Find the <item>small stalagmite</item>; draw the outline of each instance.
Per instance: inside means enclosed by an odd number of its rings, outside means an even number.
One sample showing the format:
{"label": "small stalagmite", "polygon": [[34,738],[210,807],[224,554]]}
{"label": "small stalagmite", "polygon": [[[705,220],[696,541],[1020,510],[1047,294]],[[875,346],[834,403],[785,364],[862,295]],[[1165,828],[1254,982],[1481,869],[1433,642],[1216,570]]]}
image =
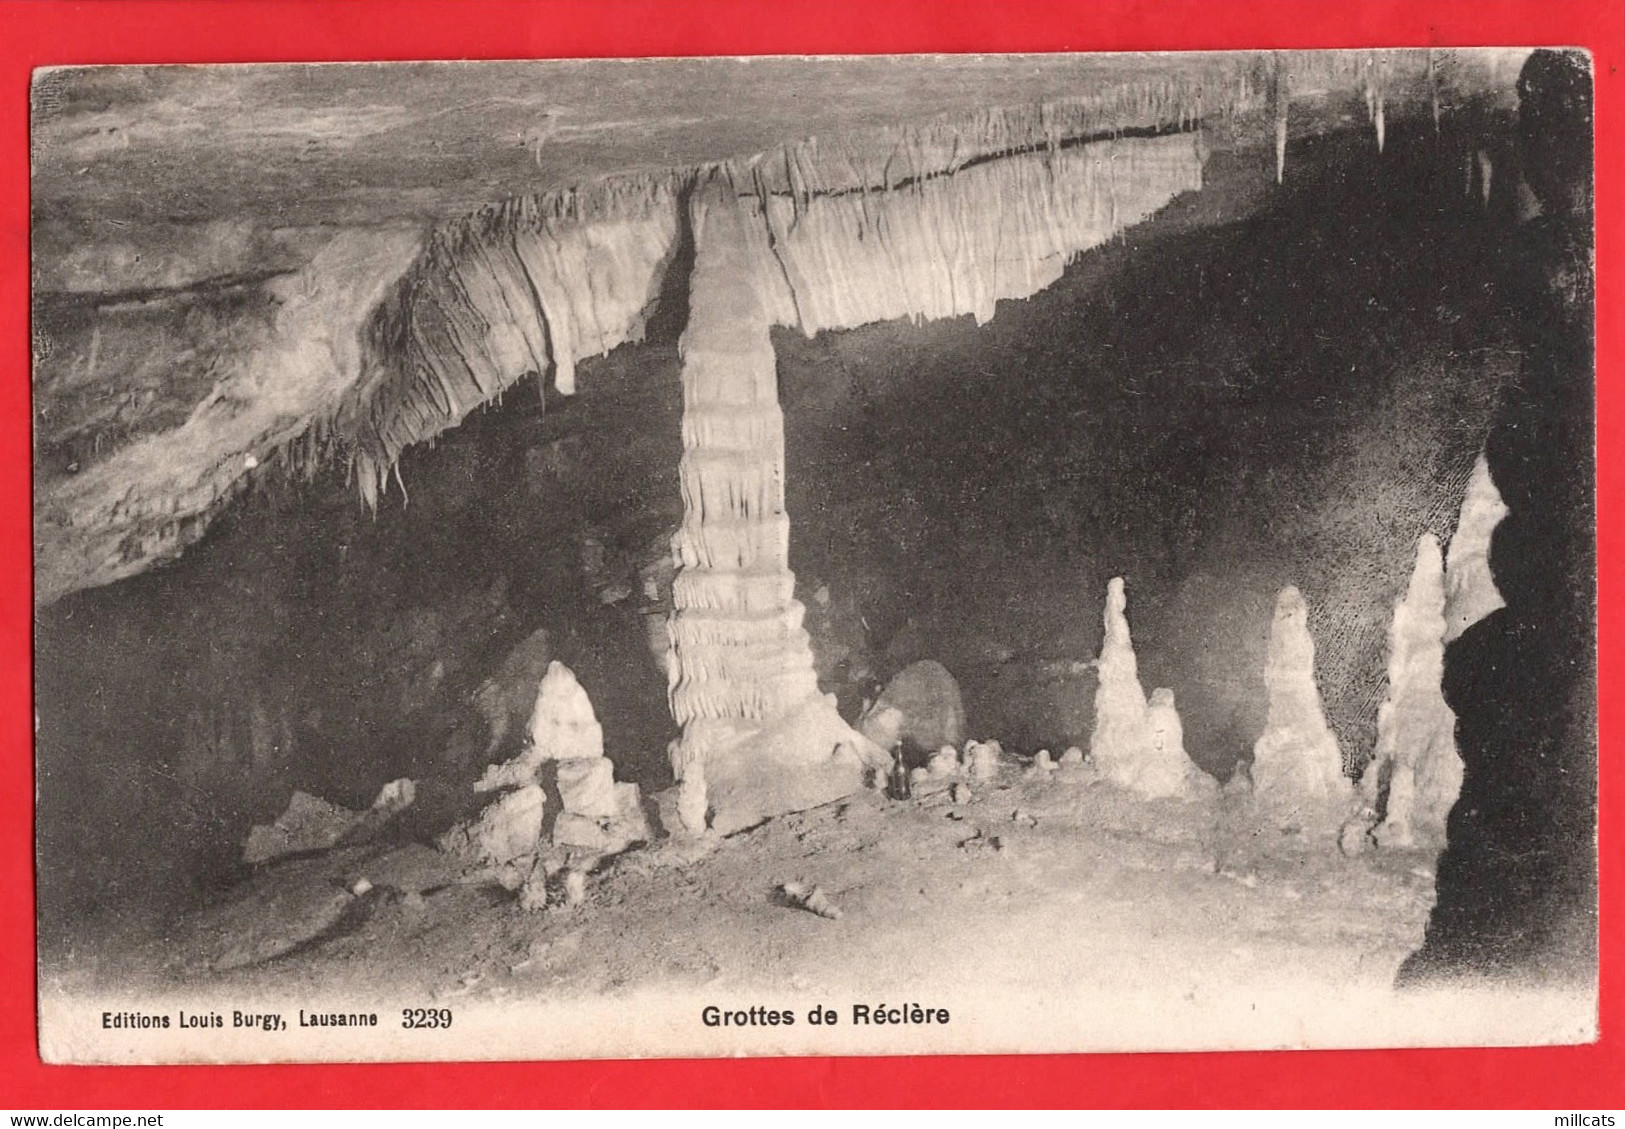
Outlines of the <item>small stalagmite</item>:
{"label": "small stalagmite", "polygon": [[1106,780],[1147,798],[1163,798],[1193,794],[1200,786],[1198,778],[1206,776],[1191,763],[1183,748],[1182,731],[1170,690],[1160,690],[1154,695],[1155,709],[1147,700],[1139,679],[1126,612],[1126,593],[1122,577],[1109,581],[1104,614],[1104,636],[1098,664],[1095,728],[1090,740],[1090,760]]}
{"label": "small stalagmite", "polygon": [[601,758],[603,754],[603,734],[590,700],[568,666],[555,660],[550,662],[539,685],[525,737],[524,747],[519,756],[499,766],[490,766],[475,787],[478,792],[520,786],[534,782],[542,765],[547,762]]}
{"label": "small stalagmite", "polygon": [[935,777],[949,777],[957,775],[959,770],[958,751],[951,745],[944,745],[933,754],[926,765],[929,774]]}
{"label": "small stalagmite", "polygon": [[1445,603],[1443,612],[1445,620],[1444,642],[1449,642],[1460,636],[1466,629],[1505,604],[1490,569],[1488,555],[1492,533],[1509,511],[1490,475],[1486,458],[1480,453],[1473,467],[1462,501],[1455,532],[1450,541],[1444,568]]}
{"label": "small stalagmite", "polygon": [[[599,852],[613,852],[652,838],[637,785],[614,781],[613,763],[604,755],[602,730],[588,696],[568,667],[556,660],[550,662],[541,681],[520,755],[501,765],[491,766],[475,785],[475,791],[509,790],[464,834],[477,839],[482,824],[509,805],[517,794],[556,785],[561,805],[552,827],[553,844]],[[556,766],[550,778],[543,771],[548,764]],[[503,861],[484,849],[475,853]],[[542,832],[538,813],[537,836]]]}
{"label": "small stalagmite", "polygon": [[1265,730],[1255,744],[1250,776],[1255,800],[1277,826],[1336,830],[1353,806],[1353,784],[1344,774],[1340,747],[1326,720],[1314,673],[1315,646],[1307,625],[1307,607],[1297,588],[1288,586],[1278,594],[1265,669],[1268,710]]}
{"label": "small stalagmite", "polygon": [[1002,747],[998,741],[982,742],[974,740],[968,742],[962,755],[961,765],[965,776],[978,780],[992,779],[998,772]]}
{"label": "small stalagmite", "polygon": [[1444,563],[1437,540],[1429,533],[1419,539],[1415,566],[1405,595],[1396,601],[1389,636],[1388,693],[1378,712],[1377,748],[1361,782],[1365,801],[1386,814],[1374,834],[1380,846],[1443,845],[1446,818],[1461,789],[1463,766],[1454,743],[1455,717],[1442,696],[1446,597]]}
{"label": "small stalagmite", "polygon": [[1189,757],[1183,745],[1183,728],[1175,703],[1174,692],[1168,688],[1157,688],[1151,693],[1147,711],[1154,761],[1170,771],[1175,764],[1182,766],[1183,778],[1176,794],[1194,799],[1215,797],[1219,791],[1216,779],[1198,767]]}

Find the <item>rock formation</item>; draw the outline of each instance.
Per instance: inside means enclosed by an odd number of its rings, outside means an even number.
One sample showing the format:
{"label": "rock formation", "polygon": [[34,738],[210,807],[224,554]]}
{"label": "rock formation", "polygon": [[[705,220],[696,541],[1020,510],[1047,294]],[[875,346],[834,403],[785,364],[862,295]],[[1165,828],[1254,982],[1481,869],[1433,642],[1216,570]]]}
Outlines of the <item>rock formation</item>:
{"label": "rock formation", "polygon": [[1137,673],[1137,664],[1126,614],[1126,595],[1122,577],[1109,581],[1104,616],[1104,635],[1098,665],[1095,727],[1090,739],[1090,760],[1105,779],[1148,798],[1196,795],[1206,777],[1187,757],[1182,744],[1182,730],[1170,690],[1158,689],[1153,696],[1154,706],[1148,703]]}
{"label": "rock formation", "polygon": [[789,521],[784,502],[784,442],[775,363],[756,277],[759,229],[731,186],[719,179],[694,194],[691,219],[696,251],[690,282],[690,320],[681,342],[685,449],[679,468],[686,519],[672,542],[679,569],[673,587],[671,709],[683,732],[670,751],[674,773],[682,782],[690,764],[702,761],[711,826],[722,832],[850,794],[864,783],[865,764],[878,765],[885,755],[849,728],[819,691],[789,562]]}
{"label": "rock formation", "polygon": [[1474,464],[1462,502],[1455,531],[1450,541],[1445,564],[1445,642],[1453,641],[1469,627],[1505,604],[1491,573],[1488,556],[1494,530],[1507,513],[1507,509],[1490,475],[1485,457],[1481,454]]}
{"label": "rock formation", "polygon": [[[275,315],[267,328],[239,330],[242,338],[209,359],[219,373],[216,389],[174,429],[143,436],[102,461],[49,484],[35,508],[36,598],[43,603],[88,584],[104,584],[138,572],[190,545],[241,490],[251,469],[277,459],[279,452],[303,441],[324,450],[338,404],[368,368],[364,327],[422,249],[419,231],[357,229],[340,234],[299,271],[277,277],[264,299]],[[162,346],[162,363],[173,363],[174,344]]]}
{"label": "rock formation", "polygon": [[1069,260],[1155,212],[1177,195],[1201,188],[1201,158],[1194,133],[1104,141],[1052,153],[1022,154],[965,168],[954,175],[927,180],[904,192],[832,196],[801,203],[780,194],[767,197],[764,216],[776,262],[764,289],[773,321],[811,333],[903,317],[925,320],[971,314],[981,323],[991,319],[998,299],[1028,297],[1056,281]]}
{"label": "rock formation", "polygon": [[1374,834],[1379,846],[1443,846],[1446,818],[1459,793],[1463,769],[1454,744],[1455,717],[1442,696],[1445,619],[1445,575],[1441,551],[1432,533],[1419,538],[1416,563],[1405,595],[1395,602],[1389,637],[1388,692],[1378,711],[1376,751],[1362,778],[1361,791],[1366,802],[1384,815]]}
{"label": "rock formation", "polygon": [[439,844],[443,850],[479,865],[500,866],[533,856],[541,849],[545,812],[547,805],[546,795],[541,785],[533,783],[506,792],[486,808],[471,822],[460,824],[441,836]]}
{"label": "rock formation", "polygon": [[[800,604],[788,566],[789,522],[784,510],[783,430],[769,324],[797,325],[806,333],[897,317],[942,317],[970,312],[985,321],[999,297],[1025,297],[1055,280],[1068,259],[1201,183],[1196,142],[1189,134],[1095,143],[1064,152],[1018,155],[918,181],[908,192],[825,194],[775,191],[756,169],[747,181],[756,194],[741,197],[734,175],[718,173],[693,191],[689,205],[696,260],[690,277],[690,318],[682,343],[684,397],[682,487],[686,520],[673,541],[680,572],[674,583],[672,711],[685,732],[672,751],[674,773],[703,757],[712,827],[734,828],[851,793],[869,769],[886,767],[885,753],[847,727],[818,693]],[[946,731],[921,743],[926,749],[960,735]]]}
{"label": "rock formation", "polygon": [[1422,948],[1405,961],[1398,981],[1409,984],[1472,976],[1595,988],[1597,971],[1596,501],[1594,476],[1595,292],[1593,169],[1593,75],[1584,52],[1536,50],[1519,75],[1519,163],[1542,208],[1508,240],[1510,306],[1516,313],[1523,356],[1519,378],[1506,384],[1484,452],[1488,472],[1508,511],[1490,536],[1488,565],[1505,604],[1460,632],[1445,650],[1444,697],[1457,717],[1456,738],[1464,769],[1460,798],[1450,814],[1436,881],[1437,896]]}
{"label": "rock formation", "polygon": [[521,754],[504,764],[490,766],[474,787],[479,792],[505,790],[473,825],[452,831],[443,842],[451,850],[471,854],[484,862],[505,863],[541,850],[546,787],[555,787],[561,804],[551,828],[553,845],[608,853],[652,838],[637,784],[615,782],[612,762],[604,756],[602,731],[588,697],[569,668],[556,660],[549,663],[536,695]]}
{"label": "rock formation", "polygon": [[966,744],[961,760],[961,767],[964,775],[974,780],[988,780],[997,775],[1003,749],[998,741],[983,742],[972,740]]}
{"label": "rock formation", "polygon": [[895,675],[857,725],[858,731],[881,749],[890,750],[900,742],[911,752],[922,753],[948,746],[958,746],[965,741],[965,713],[958,683],[947,669],[933,660],[923,660],[909,665]]}
{"label": "rock formation", "polygon": [[736,264],[770,322],[814,332],[900,317],[991,316],[997,299],[1026,297],[1058,280],[1066,262],[1201,184],[1201,161],[1194,132],[1062,146],[1108,123],[1181,121],[1180,94],[1171,88],[1158,97],[1120,105],[1099,98],[989,112],[973,122],[941,123],[934,129],[800,143],[719,166],[616,179],[575,190],[507,201],[441,229],[378,312],[391,355],[354,385],[335,422],[355,445],[356,481],[369,504],[381,495],[401,450],[439,433],[528,374],[550,374],[560,393],[574,391],[574,361],[641,338],[685,229],[684,207],[714,182],[754,195]]}
{"label": "rock formation", "polygon": [[243,863],[254,865],[290,855],[323,850],[345,843],[364,841],[413,803],[416,789],[412,779],[402,778],[384,785],[368,811],[356,812],[301,791],[294,792],[285,811],[270,825],[254,825],[245,844]]}
{"label": "rock formation", "polygon": [[490,766],[475,787],[477,791],[487,791],[537,782],[539,769],[545,762],[603,758],[603,735],[590,700],[570,669],[559,661],[549,661],[535,694],[521,752],[517,757],[499,766]]}
{"label": "rock formation", "polygon": [[[1140,57],[1079,69],[1075,83],[1032,83],[1023,104],[986,106],[973,97],[934,118],[858,126],[821,106],[802,105],[776,129],[803,120],[816,137],[749,131],[746,151],[698,153],[682,144],[674,167],[649,172],[644,128],[594,149],[575,185],[527,165],[534,188],[504,183],[493,200],[467,208],[468,194],[429,195],[362,229],[314,208],[295,224],[274,208],[261,220],[151,202],[149,184],[135,178],[176,136],[163,124],[122,138],[135,149],[87,145],[59,97],[37,101],[36,315],[58,298],[153,293],[177,320],[159,333],[130,333],[116,300],[86,318],[35,317],[35,385],[46,446],[88,437],[83,405],[130,401],[158,365],[198,392],[189,402],[159,397],[137,427],[98,427],[111,441],[76,474],[39,477],[37,601],[132,574],[194,542],[254,469],[347,461],[360,496],[376,503],[407,446],[430,439],[527,377],[572,393],[577,361],[641,337],[685,245],[687,199],[715,176],[764,202],[757,216],[774,254],[756,267],[770,319],[809,332],[894,317],[990,316],[996,300],[1026,296],[1057,278],[1064,262],[1200,183],[1203,123],[1265,110],[1277,122],[1278,178],[1284,167],[1290,90],[1352,92],[1369,83],[1370,52],[1274,52]],[[1453,54],[1443,69],[1429,52],[1379,54],[1384,88],[1425,81],[1431,99],[1454,107],[1499,85],[1494,62]],[[206,347],[173,348],[220,280],[262,278]],[[375,168],[357,169],[346,145],[304,151],[286,167],[362,185],[380,208],[391,198]],[[250,161],[237,121],[196,128],[219,157]],[[82,193],[87,159],[99,184],[97,229],[59,216]],[[195,106],[200,123],[223,111],[207,99]],[[41,73],[40,85],[72,85],[73,76]],[[534,143],[546,133],[529,122],[518,133]],[[288,171],[271,161],[266,176],[285,182]],[[87,380],[107,394],[84,396]]]}
{"label": "rock formation", "polygon": [[1311,830],[1336,829],[1352,807],[1353,783],[1344,775],[1341,749],[1326,720],[1314,674],[1314,643],[1307,626],[1307,607],[1297,588],[1288,586],[1279,593],[1274,614],[1265,671],[1268,710],[1265,730],[1255,744],[1250,773],[1253,795],[1260,809],[1279,826]]}

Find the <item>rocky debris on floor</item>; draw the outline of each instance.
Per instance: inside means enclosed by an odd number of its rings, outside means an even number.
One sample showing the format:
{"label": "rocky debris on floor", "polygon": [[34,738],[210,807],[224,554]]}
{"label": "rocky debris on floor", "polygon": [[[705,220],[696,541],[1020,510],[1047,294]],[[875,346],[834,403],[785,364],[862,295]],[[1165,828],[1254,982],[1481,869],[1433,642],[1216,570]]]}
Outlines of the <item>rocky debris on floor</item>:
{"label": "rocky debris on floor", "polygon": [[587,872],[581,866],[566,864],[561,853],[556,851],[544,854],[531,861],[526,870],[511,869],[508,884],[518,896],[518,905],[527,912],[576,908],[585,903]]}
{"label": "rocky debris on floor", "polygon": [[459,870],[443,853],[425,843],[407,843],[348,867],[346,873],[367,879],[373,886],[397,890],[408,896],[428,893],[456,882]]}
{"label": "rocky debris on floor", "polygon": [[290,855],[330,849],[342,843],[359,843],[371,838],[387,823],[413,803],[416,786],[411,779],[402,778],[385,785],[370,808],[363,812],[354,811],[301,791],[294,792],[285,811],[272,824],[253,826],[245,844],[243,860],[247,865],[257,865]]}
{"label": "rocky debris on floor", "polygon": [[789,904],[808,911],[818,916],[833,920],[840,920],[843,915],[842,911],[830,900],[821,887],[815,885],[811,886],[795,882],[781,884],[780,891]]}
{"label": "rocky debris on floor", "polygon": [[1337,834],[1354,808],[1354,784],[1344,775],[1341,749],[1326,720],[1314,674],[1315,646],[1307,625],[1307,605],[1297,588],[1288,586],[1278,594],[1264,675],[1269,704],[1265,731],[1256,742],[1250,772],[1252,798],[1259,816],[1279,829]]}
{"label": "rocky debris on floor", "polygon": [[900,743],[913,750],[930,750],[946,745],[959,746],[965,739],[965,713],[959,686],[953,675],[940,663],[928,659],[912,663],[895,675],[857,724],[858,731],[882,749],[892,749]]}
{"label": "rocky debris on floor", "polygon": [[535,855],[540,847],[547,801],[545,792],[541,785],[533,783],[506,793],[484,809],[476,819],[454,826],[436,841],[442,849],[476,864],[500,865]]}

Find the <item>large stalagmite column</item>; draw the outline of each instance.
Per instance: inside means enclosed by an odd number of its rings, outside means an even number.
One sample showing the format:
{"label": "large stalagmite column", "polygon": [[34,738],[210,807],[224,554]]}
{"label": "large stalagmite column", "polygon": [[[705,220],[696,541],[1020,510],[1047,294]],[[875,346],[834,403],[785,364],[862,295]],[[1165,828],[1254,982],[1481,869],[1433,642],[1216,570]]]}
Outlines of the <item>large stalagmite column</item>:
{"label": "large stalagmite column", "polygon": [[[683,732],[670,751],[675,774],[686,783],[685,811],[709,810],[710,827],[724,832],[850,794],[863,784],[864,759],[880,760],[871,746],[843,723],[830,700],[819,694],[809,644],[788,563],[789,525],[784,496],[784,434],[768,320],[758,289],[762,223],[722,177],[716,177],[695,188],[690,205],[696,256],[690,279],[690,318],[681,342],[684,452],[679,469],[686,517],[672,544],[679,571],[673,586],[671,708]],[[704,809],[695,793],[704,787]]]}

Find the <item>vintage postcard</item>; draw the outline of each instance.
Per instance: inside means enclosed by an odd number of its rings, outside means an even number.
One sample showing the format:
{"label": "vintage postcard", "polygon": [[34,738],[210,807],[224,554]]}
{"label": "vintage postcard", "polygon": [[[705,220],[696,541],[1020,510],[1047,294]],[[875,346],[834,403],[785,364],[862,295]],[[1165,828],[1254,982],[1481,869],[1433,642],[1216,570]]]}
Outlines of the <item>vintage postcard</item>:
{"label": "vintage postcard", "polygon": [[1086,55],[842,57],[50,68],[31,87],[37,922],[41,1054],[52,1063],[147,1063],[1102,1051],[1576,1043],[1597,1038],[1593,66],[1583,50],[1495,48]]}

